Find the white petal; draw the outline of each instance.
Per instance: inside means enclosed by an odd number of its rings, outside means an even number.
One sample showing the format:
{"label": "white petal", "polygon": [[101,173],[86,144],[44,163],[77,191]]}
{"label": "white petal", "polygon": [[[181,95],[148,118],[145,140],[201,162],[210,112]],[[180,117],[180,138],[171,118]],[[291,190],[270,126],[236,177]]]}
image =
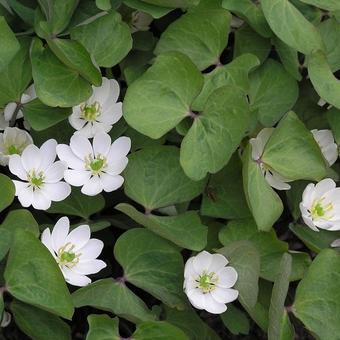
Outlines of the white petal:
{"label": "white petal", "polygon": [[28,146],[27,146],[23,152],[21,158],[22,164],[24,169],[28,172],[34,169],[37,171],[40,169],[42,159],[40,151],[38,147],[32,144]]}
{"label": "white petal", "polygon": [[94,136],[99,133],[107,133],[112,129],[112,125],[106,123],[98,122],[93,122],[92,127],[92,132],[93,136]]}
{"label": "white petal", "polygon": [[82,193],[86,195],[93,196],[97,195],[98,194],[103,190],[102,186],[101,181],[99,178],[99,176],[93,176],[84,185],[81,190]]}
{"label": "white petal", "polygon": [[20,191],[18,193],[18,199],[20,203],[23,207],[30,207],[28,206],[32,205],[33,199],[33,191],[32,187],[27,186],[25,187],[21,187]]}
{"label": "white petal", "polygon": [[128,137],[122,136],[124,137],[119,137],[112,145],[110,149],[110,151],[108,155],[108,163],[110,164],[118,161],[122,158],[126,156],[129,152],[131,148],[131,141],[129,137]]}
{"label": "white petal", "polygon": [[[311,183],[307,185],[302,195],[302,201],[300,204],[301,206],[301,204],[307,208],[311,208],[312,204],[314,200],[315,194],[315,185],[312,183]],[[301,210],[301,207],[300,208]]]}
{"label": "white petal", "polygon": [[278,190],[288,190],[292,187],[291,186],[282,180],[281,176],[280,176],[274,172],[270,173],[269,171],[266,171],[265,178],[269,185],[274,188]]}
{"label": "white petal", "polygon": [[219,277],[219,280],[217,284],[220,287],[226,288],[230,288],[234,286],[238,278],[238,275],[236,270],[232,267],[228,266],[221,269],[217,272],[217,276]]}
{"label": "white petal", "polygon": [[112,163],[109,163],[107,167],[105,168],[105,172],[113,176],[118,175],[125,169],[128,163],[128,159],[127,157],[123,157]]}
{"label": "white petal", "polygon": [[67,237],[65,241],[67,243],[69,242],[75,246],[74,250],[75,252],[82,248],[85,244],[89,241],[91,232],[90,233],[90,229],[88,225],[81,225],[71,231],[69,235]]}
{"label": "white petal", "polygon": [[195,289],[197,288],[185,292],[188,297],[191,304],[196,308],[200,309],[204,309],[205,304],[205,300],[203,292],[199,289]]}
{"label": "white petal", "polygon": [[211,293],[213,299],[220,303],[224,303],[223,304],[232,302],[238,298],[239,293],[238,291],[234,289],[230,289],[226,288],[216,287]]}
{"label": "white petal", "polygon": [[95,133],[94,132],[93,126],[92,122],[87,122],[82,129],[79,130],[74,133],[74,135],[78,135],[82,136],[86,138],[93,138]]}
{"label": "white petal", "polygon": [[26,171],[23,166],[22,163],[21,157],[18,155],[12,155],[9,160],[9,170],[10,170],[12,174],[16,175],[18,177],[23,180],[27,180],[27,175]]}
{"label": "white petal", "polygon": [[227,310],[227,306],[223,303],[220,303],[215,300],[212,296],[211,294],[205,294],[204,296],[205,300],[204,305],[204,309],[210,313],[215,314],[219,314],[223,313]]}
{"label": "white petal", "polygon": [[110,102],[103,112],[97,117],[97,120],[108,125],[112,125],[119,121],[123,114],[122,109],[122,102],[116,103],[111,100],[110,101]]}
{"label": "white petal", "polygon": [[20,181],[12,180],[15,186],[16,191],[15,194],[17,196],[19,195],[20,191],[29,187],[29,183],[28,182],[24,182]]}
{"label": "white petal", "polygon": [[331,244],[330,243],[331,247],[340,247],[340,239],[338,239],[334,240]]}
{"label": "white petal", "polygon": [[89,181],[89,180],[91,176],[91,172],[87,170],[66,170],[64,174],[65,181],[73,186],[82,186]]}
{"label": "white petal", "polygon": [[333,143],[323,149],[323,154],[329,165],[330,166],[332,166],[336,161],[338,157],[338,148],[337,144]]}
{"label": "white petal", "polygon": [[69,122],[72,127],[77,130],[78,130],[82,129],[87,122],[87,121],[79,117],[79,112],[78,114],[74,113],[72,113],[69,117]]}
{"label": "white petal", "polygon": [[252,147],[252,158],[253,160],[257,160],[261,158],[266,144],[271,136],[274,130],[274,128],[263,128],[258,134],[256,138],[253,138],[249,141]]}
{"label": "white petal", "polygon": [[13,115],[15,110],[16,110],[17,104],[13,102],[9,103],[8,103],[4,109],[4,116],[6,121],[10,121]]}
{"label": "white petal", "polygon": [[49,183],[55,183],[59,181],[64,177],[64,173],[67,167],[65,163],[61,161],[57,161],[51,165],[45,170],[44,175],[45,175],[44,182]]}
{"label": "white petal", "polygon": [[71,192],[71,188],[69,184],[64,182],[59,182],[55,183],[45,183],[42,189],[41,190],[45,197],[47,197],[49,200],[58,202],[63,200],[70,195]]}
{"label": "white petal", "polygon": [[101,240],[95,239],[90,239],[83,247],[78,250],[82,255],[81,256],[82,259],[85,260],[96,259],[100,254],[101,253],[104,246],[104,244]]}
{"label": "white petal", "polygon": [[327,192],[335,188],[336,186],[336,184],[333,179],[327,178],[319,182],[315,185],[315,198],[320,198]]}
{"label": "white petal", "polygon": [[42,242],[48,249],[55,259],[56,256],[53,247],[52,242],[51,233],[49,228],[46,228],[43,232],[41,236],[41,240]]}
{"label": "white petal", "polygon": [[66,244],[65,240],[69,232],[70,224],[68,217],[61,217],[57,222],[54,227],[52,231],[52,240],[53,248],[57,253],[59,249]]}
{"label": "white petal", "polygon": [[65,278],[66,282],[72,285],[81,287],[84,286],[85,286],[91,283],[91,278],[90,280],[87,276],[78,274],[66,267],[62,267],[62,272]]}
{"label": "white petal", "polygon": [[45,143],[44,142],[40,148],[41,158],[42,156],[40,170],[44,170],[50,166],[55,160],[56,156],[56,150],[57,144],[56,140],[52,139],[48,139]]}
{"label": "white petal", "polygon": [[212,261],[212,254],[211,254],[206,251],[202,251],[194,257],[193,264],[194,268],[197,273],[201,273],[204,271],[208,271],[209,268]]}
{"label": "white petal", "polygon": [[88,139],[82,135],[76,134],[71,137],[70,144],[71,149],[74,154],[78,157],[83,160],[89,155],[93,155],[93,151],[92,146]]}
{"label": "white petal", "polygon": [[78,157],[74,154],[69,146],[64,144],[61,144],[57,146],[57,152],[59,159],[67,163],[68,167],[70,168],[79,170],[84,169],[84,164],[83,160]]}
{"label": "white petal", "polygon": [[197,273],[194,268],[193,263],[194,257],[192,257],[188,259],[185,265],[184,272],[184,277],[188,279],[193,278],[191,277],[196,276],[200,274],[202,272]]}
{"label": "white petal", "polygon": [[110,151],[111,143],[111,138],[108,134],[104,133],[99,133],[95,135],[93,141],[93,148],[95,156],[96,157],[99,155],[107,156],[108,152]]}
{"label": "white petal", "polygon": [[100,176],[101,186],[105,192],[111,192],[121,187],[124,181],[124,178],[121,176],[112,176],[108,174],[104,173],[103,172]]}
{"label": "white petal", "polygon": [[117,102],[120,92],[120,87],[118,82],[114,79],[110,79],[110,98],[111,98],[116,102]]}
{"label": "white petal", "polygon": [[88,100],[89,103],[96,101],[97,101],[101,104],[99,105],[103,105],[107,99],[108,98],[112,95],[110,92],[111,89],[110,86],[111,81],[108,78],[104,77],[103,76],[101,86],[97,87],[93,86],[93,97]]}
{"label": "white petal", "polygon": [[32,205],[35,209],[40,210],[47,210],[51,205],[51,200],[44,195],[42,190],[37,189],[39,190],[33,190],[32,201]]}
{"label": "white petal", "polygon": [[81,260],[74,268],[74,271],[80,274],[84,275],[88,275],[97,273],[101,270],[107,266],[105,262],[101,260],[95,259],[91,259],[93,260],[84,260],[86,261]]}
{"label": "white petal", "polygon": [[228,264],[228,259],[227,261],[226,257],[221,254],[212,254],[212,260],[209,268],[209,272],[217,272]]}

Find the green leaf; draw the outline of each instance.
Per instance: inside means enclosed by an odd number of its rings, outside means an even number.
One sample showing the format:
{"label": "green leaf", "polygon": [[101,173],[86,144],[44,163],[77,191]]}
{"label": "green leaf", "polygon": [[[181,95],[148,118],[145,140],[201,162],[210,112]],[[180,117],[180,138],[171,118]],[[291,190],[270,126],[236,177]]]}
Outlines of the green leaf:
{"label": "green leaf", "polygon": [[192,105],[193,110],[197,111],[201,111],[203,110],[210,95],[217,89],[226,85],[235,85],[241,88],[244,92],[248,93],[249,89],[249,79],[248,75],[254,68],[260,64],[260,63],[257,57],[251,54],[244,54],[236,58],[233,61],[226,65],[215,68],[214,70],[207,74],[204,74],[204,84],[201,92],[195,99]]}
{"label": "green leaf", "polygon": [[154,320],[155,317],[140,298],[136,295],[125,285],[123,281],[115,281],[111,279],[105,279],[99,280],[85,287],[79,289],[72,294],[74,306],[77,308],[85,306],[91,306],[103,310],[111,312],[116,315],[135,323],[143,321]]}
{"label": "green leaf", "polygon": [[36,91],[39,98],[45,105],[56,107],[54,106],[66,107],[75,106],[89,98],[92,92],[91,85],[75,71],[68,68],[53,54],[49,48],[44,48],[41,40],[35,38],[32,43],[31,50],[32,72]]}
{"label": "green leaf", "polygon": [[339,110],[335,108],[332,108],[327,111],[327,119],[330,126],[336,142],[339,146],[340,142],[340,114]]}
{"label": "green leaf", "polygon": [[198,196],[204,189],[205,181],[194,182],[185,175],[179,163],[179,151],[177,147],[171,146],[156,146],[140,150],[130,155],[128,165],[124,172],[125,183],[124,188],[126,195],[149,210],[168,206],[177,203],[187,202]]}
{"label": "green leaf", "polygon": [[116,242],[114,249],[114,254],[116,259],[124,269],[124,277],[127,281],[151,294],[169,306],[183,309],[184,305],[183,280],[183,271],[184,269],[182,257],[178,250],[167,241],[145,229],[136,228],[128,231],[121,235]]}
{"label": "green leaf", "polygon": [[223,9],[206,9],[201,11],[195,11],[185,14],[168,26],[168,28],[163,32],[154,52],[158,55],[168,52],[175,51],[180,52],[188,56],[200,70],[202,70],[213,64],[218,64],[222,52],[228,43],[227,36],[228,38],[231,17],[230,13]]}
{"label": "green leaf", "polygon": [[173,8],[162,7],[146,3],[141,0],[124,0],[125,4],[130,7],[149,14],[154,18],[157,19],[162,17],[169,13],[172,9]]}
{"label": "green leaf", "polygon": [[201,215],[229,219],[246,218],[252,215],[251,214],[247,205],[243,189],[242,176],[242,164],[238,155],[235,153],[230,160],[226,167],[225,167],[216,174],[211,176],[209,179],[206,190],[204,191],[201,208]]}
{"label": "green leaf", "polygon": [[172,339],[181,340],[189,340],[189,339],[182,330],[166,322],[162,321],[150,321],[148,322],[144,322],[137,325],[137,328],[133,335],[133,339],[138,340],[174,340]]}
{"label": "green leaf", "polygon": [[96,0],[96,6],[100,9],[104,11],[107,11],[111,9],[112,8],[111,1],[109,0]]}
{"label": "green leaf", "polygon": [[340,2],[339,4],[338,0],[299,0],[302,2],[321,8],[325,10],[332,11],[336,11],[340,10]]}
{"label": "green leaf", "polygon": [[286,253],[282,257],[279,267],[279,272],[275,280],[272,292],[269,314],[268,340],[289,339],[294,339],[294,332],[287,334],[287,330],[282,326],[284,326],[283,322],[285,313],[285,302],[288,291],[289,285],[289,278],[291,273],[292,265],[292,257]]}
{"label": "green leaf", "polygon": [[252,110],[257,112],[257,116],[260,123],[265,126],[270,127],[279,121],[283,115],[293,107],[298,97],[299,91],[296,80],[283,68],[281,64],[269,58],[263,65],[250,74],[250,93],[249,91],[250,102]]}
{"label": "green leaf", "polygon": [[249,144],[244,152],[243,159],[243,181],[244,191],[247,199],[248,205],[253,215],[259,230],[264,231],[269,231],[273,225],[283,212],[283,205],[281,199],[273,189],[269,185],[265,179],[259,166],[251,157],[251,147]]}
{"label": "green leaf", "polygon": [[304,225],[294,224],[289,224],[289,228],[306,246],[314,252],[319,253],[324,249],[329,248],[331,243],[336,239],[340,238],[340,231],[335,231],[319,230],[319,232],[316,232]]}
{"label": "green leaf", "polygon": [[257,33],[264,37],[271,37],[272,33],[270,28],[266,20],[260,7],[250,0],[222,0],[222,7],[226,9],[231,11],[241,18],[245,20]]}
{"label": "green leaf", "polygon": [[19,39],[20,49],[15,55],[8,65],[3,68],[0,73],[0,106],[3,107],[10,102],[16,102],[20,101],[22,93],[26,90],[32,78],[31,65],[29,58],[29,48],[31,40],[28,38],[23,38]]}
{"label": "green leaf", "polygon": [[124,133],[124,135],[130,137],[132,143],[131,148],[131,152],[133,152],[147,147],[151,147],[164,144],[165,140],[165,136],[159,139],[152,139],[142,134],[130,127],[128,127]]}
{"label": "green leaf", "polygon": [[132,40],[129,26],[122,21],[120,14],[114,11],[111,11],[107,14],[105,14],[90,22],[83,22],[71,30],[71,35],[72,39],[79,41],[88,51],[92,55],[99,66],[108,67],[116,66],[128,53],[132,47]]}
{"label": "green leaf", "polygon": [[334,18],[330,18],[321,22],[318,28],[322,38],[325,45],[325,52],[327,60],[332,72],[335,72],[340,69],[340,36],[339,38],[340,32],[340,23]]}
{"label": "green leaf", "polygon": [[289,46],[300,52],[308,55],[317,50],[323,50],[324,47],[320,35],[315,27],[303,15],[294,5],[287,0],[262,0],[261,5],[265,16],[269,25],[275,34],[284,42]]}
{"label": "green leaf", "polygon": [[67,1],[61,0],[56,0],[52,1],[48,0],[37,0],[44,14],[47,21],[47,25],[52,36],[55,36],[66,28],[71,19],[72,16],[78,4],[78,0],[71,0]]}
{"label": "green leaf", "polygon": [[199,0],[140,0],[146,3],[155,5],[163,7],[176,8],[180,7],[181,8],[185,8],[197,5],[199,2]]}
{"label": "green leaf", "polygon": [[41,131],[49,128],[66,119],[71,113],[71,109],[67,108],[61,108],[57,107],[53,108],[42,103],[38,98],[34,100],[29,102],[23,106],[23,110],[25,118],[29,123],[32,128],[37,131]]}
{"label": "green leaf", "polygon": [[9,4],[11,8],[23,21],[31,26],[34,26],[34,9],[30,7],[25,4],[22,4],[21,1],[17,0],[6,0],[8,4]]}
{"label": "green leaf", "polygon": [[[12,236],[11,232],[6,229],[0,228],[0,261],[2,261],[7,254],[8,251],[11,243],[12,241]],[[0,309],[0,318],[2,314]],[[1,303],[1,299],[0,301]]]}
{"label": "green leaf", "polygon": [[239,291],[239,299],[241,303],[253,308],[257,301],[259,288],[258,284],[260,269],[260,256],[256,248],[248,241],[238,241],[232,243],[229,245],[218,250],[218,252],[224,255],[229,261],[230,266],[234,267],[238,274],[238,279],[234,287]]}
{"label": "green leaf", "polygon": [[191,340],[219,340],[220,338],[197,314],[192,308],[181,311],[174,309],[165,306],[165,315],[166,313],[165,321],[166,321],[183,330],[186,334]]}
{"label": "green leaf", "polygon": [[0,39],[1,43],[0,60],[0,71],[9,64],[19,50],[20,49],[20,45],[14,34],[11,29],[8,25],[4,17],[0,16]]}
{"label": "green leaf", "polygon": [[326,55],[322,51],[318,51],[309,56],[308,61],[308,72],[311,81],[316,91],[322,99],[340,109],[340,82],[333,74],[329,64],[328,63]]}
{"label": "green leaf", "polygon": [[13,202],[15,195],[15,187],[11,179],[8,177],[2,174],[0,174],[0,186],[1,190],[0,201],[0,212],[4,210],[6,208]]}
{"label": "green leaf", "polygon": [[49,213],[54,213],[68,215],[72,215],[81,217],[87,221],[90,217],[90,216],[102,210],[105,205],[105,201],[102,195],[91,196],[87,196],[81,193],[79,188],[73,188],[70,196],[60,202],[53,202],[51,207],[48,210]]}
{"label": "green leaf", "polygon": [[71,40],[54,38],[48,40],[48,45],[55,55],[67,66],[80,74],[84,78],[96,86],[100,86],[102,82],[102,77],[99,69],[93,65],[90,55],[87,51],[79,42]]}
{"label": "green leaf", "polygon": [[16,298],[24,302],[71,320],[74,310],[71,298],[63,276],[58,265],[47,248],[29,232],[24,230],[17,230],[13,244],[10,251],[4,275],[8,291]]}
{"label": "green leaf", "polygon": [[119,318],[111,318],[107,315],[103,314],[104,315],[98,315],[90,314],[87,319],[89,324],[89,330],[86,337],[86,340],[120,340],[121,338],[119,334]]}
{"label": "green leaf", "polygon": [[188,133],[183,140],[181,146],[180,162],[185,173],[191,178],[196,181],[205,177],[207,173],[215,173],[222,169],[228,162],[230,158],[239,145],[245,134],[250,121],[249,106],[245,94],[239,87],[233,86],[225,86],[217,89],[209,98],[202,113],[195,117],[193,124]]}
{"label": "green leaf", "polygon": [[234,58],[249,53],[255,55],[259,60],[262,64],[266,60],[271,50],[271,42],[269,38],[265,38],[258,34],[249,26],[245,24],[241,27],[235,31],[235,35],[234,48],[233,54]]}
{"label": "green leaf", "polygon": [[187,56],[176,52],[172,52],[158,56],[153,65],[138,79],[129,86],[126,93],[123,107],[124,117],[128,124],[136,130],[152,138],[157,139],[161,137],[177,125],[183,119],[191,115],[191,104],[200,91],[203,85],[203,77],[199,71]]}
{"label": "green leaf", "polygon": [[71,340],[71,330],[69,326],[59,318],[52,314],[35,307],[22,303],[16,300],[10,304],[10,308],[14,316],[15,322],[22,331],[31,338],[37,340]]}
{"label": "green leaf", "polygon": [[297,287],[293,309],[294,315],[302,321],[307,329],[308,329],[320,339],[336,340],[339,333],[339,321],[338,316],[340,313],[340,305],[338,280],[340,273],[340,255],[338,251],[330,249],[325,249],[315,258],[306,275],[301,281]]}
{"label": "green leaf", "polygon": [[298,52],[294,49],[289,46],[279,39],[280,38],[275,37],[273,41],[277,52],[284,67],[289,74],[297,80],[299,81],[302,79],[302,75],[300,73],[300,63],[298,57]]}
{"label": "green leaf", "polygon": [[230,304],[228,307],[227,311],[220,315],[222,320],[224,324],[232,334],[237,335],[241,334],[245,335],[249,335],[250,325],[249,320],[247,316],[240,310],[236,307],[234,305]]}
{"label": "green leaf", "polygon": [[208,228],[202,224],[199,216],[197,212],[191,211],[175,216],[158,216],[150,214],[146,215],[138,211],[132,206],[128,204],[123,203],[116,205],[115,209],[119,210],[127,215],[135,221],[160,236],[171,241],[179,246],[187,249],[199,251],[206,247]]}
{"label": "green leaf", "polygon": [[281,175],[290,180],[306,179],[319,181],[326,176],[326,164],[320,149],[312,134],[297,117],[295,113],[291,111],[280,121],[267,143],[261,160],[272,169],[276,171]]}
{"label": "green leaf", "polygon": [[[255,222],[252,220],[238,220],[230,222],[219,231],[219,241],[225,246],[232,244],[233,242],[245,240],[251,241],[258,251],[261,259],[261,267],[260,276],[265,279],[270,281],[274,281],[279,272],[280,261],[284,253],[289,252],[288,244],[278,239],[274,229],[267,232],[258,231]],[[309,255],[305,253],[295,252],[291,252],[292,262],[292,268],[289,279],[291,281],[301,280],[311,262]]]}

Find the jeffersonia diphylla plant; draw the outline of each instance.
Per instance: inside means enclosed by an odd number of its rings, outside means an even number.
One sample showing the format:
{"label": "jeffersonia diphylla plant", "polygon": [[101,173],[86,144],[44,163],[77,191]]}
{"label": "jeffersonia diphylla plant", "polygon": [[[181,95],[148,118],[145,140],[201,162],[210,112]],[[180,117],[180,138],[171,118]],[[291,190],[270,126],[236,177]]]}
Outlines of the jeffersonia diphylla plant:
{"label": "jeffersonia diphylla plant", "polygon": [[113,339],[156,339],[160,334],[167,339],[306,339],[336,340],[339,334],[340,216],[339,171],[340,113],[340,51],[338,42],[340,2],[328,0],[151,0],[77,1],[13,0],[0,2],[0,258],[1,264],[0,325],[4,339],[98,339],[104,336]]}

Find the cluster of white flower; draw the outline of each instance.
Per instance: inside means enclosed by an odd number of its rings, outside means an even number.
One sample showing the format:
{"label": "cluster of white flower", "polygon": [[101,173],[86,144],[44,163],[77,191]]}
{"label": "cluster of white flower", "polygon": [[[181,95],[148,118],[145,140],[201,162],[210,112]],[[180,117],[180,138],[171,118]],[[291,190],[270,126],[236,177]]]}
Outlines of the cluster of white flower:
{"label": "cluster of white flower", "polygon": [[[71,186],[81,186],[82,193],[92,196],[104,191],[111,192],[121,187],[124,180],[120,174],[125,168],[128,162],[127,155],[131,147],[131,143],[129,137],[121,137],[112,143],[111,138],[107,133],[122,116],[122,102],[117,102],[119,95],[119,85],[116,80],[103,78],[102,86],[93,88],[93,94],[86,102],[74,107],[69,119],[70,124],[77,130],[71,138],[70,145],[58,144],[54,139],[48,140],[39,148],[33,144],[33,140],[27,131],[14,127],[8,127],[9,123],[15,110],[17,114],[16,118],[22,118],[23,114],[16,103],[10,103],[5,107],[3,123],[4,132],[0,134],[0,164],[9,166],[10,172],[21,180],[13,180],[16,188],[16,196],[23,207],[32,206],[36,209],[46,210],[51,206],[51,202],[64,200],[71,192]],[[36,97],[34,87],[30,87],[22,96],[20,106]],[[57,154],[60,160],[55,162]]]}
{"label": "cluster of white flower", "polygon": [[[258,134],[256,138],[250,139],[250,143],[252,148],[252,159],[258,163],[265,178],[269,185],[274,188],[278,190],[288,190],[292,187],[287,183],[291,181],[283,176],[272,169],[266,164],[261,160],[265,147],[267,143],[275,129],[276,128],[263,128]],[[336,162],[338,156],[338,147],[334,140],[334,137],[331,130],[319,130],[313,129],[311,132],[315,140],[318,144],[324,157],[330,167]]]}

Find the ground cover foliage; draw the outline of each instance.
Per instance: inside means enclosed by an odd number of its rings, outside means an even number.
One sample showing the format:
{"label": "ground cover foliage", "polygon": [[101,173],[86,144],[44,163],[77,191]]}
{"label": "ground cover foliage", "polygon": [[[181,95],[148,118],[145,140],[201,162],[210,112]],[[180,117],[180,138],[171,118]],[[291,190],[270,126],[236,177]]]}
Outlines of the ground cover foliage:
{"label": "ground cover foliage", "polygon": [[[0,128],[5,131],[0,136],[0,281],[1,338],[50,340],[158,339],[314,339],[337,340],[340,332],[340,241],[340,193],[335,187],[339,178],[338,147],[340,140],[340,83],[337,78],[340,67],[340,2],[336,0],[46,0],[0,0]],[[227,311],[209,313],[183,287],[185,263],[203,250],[228,259],[230,266],[236,270],[238,298],[227,305]],[[38,155],[41,164],[51,155],[50,148],[54,150],[53,166],[66,174],[47,185],[62,185],[63,194],[52,190],[47,201],[21,194],[22,180],[38,191],[48,176],[37,173],[30,155]],[[5,145],[7,129],[21,129],[30,152]],[[70,233],[63,246],[58,245],[54,227],[58,220],[65,234],[79,226],[97,240],[82,239],[82,233]],[[72,251],[85,246],[87,241],[101,249],[92,251],[96,270],[86,268],[80,254]],[[205,272],[198,279],[198,288],[213,290],[212,277]],[[104,105],[114,112],[111,118],[96,121]],[[102,180],[95,185],[80,165]],[[112,164],[105,179],[101,172],[108,162]],[[82,147],[91,151],[91,158],[82,158]],[[83,269],[75,277],[72,268],[81,264]],[[25,176],[19,171],[33,164]],[[73,265],[61,271],[67,262]]]}

